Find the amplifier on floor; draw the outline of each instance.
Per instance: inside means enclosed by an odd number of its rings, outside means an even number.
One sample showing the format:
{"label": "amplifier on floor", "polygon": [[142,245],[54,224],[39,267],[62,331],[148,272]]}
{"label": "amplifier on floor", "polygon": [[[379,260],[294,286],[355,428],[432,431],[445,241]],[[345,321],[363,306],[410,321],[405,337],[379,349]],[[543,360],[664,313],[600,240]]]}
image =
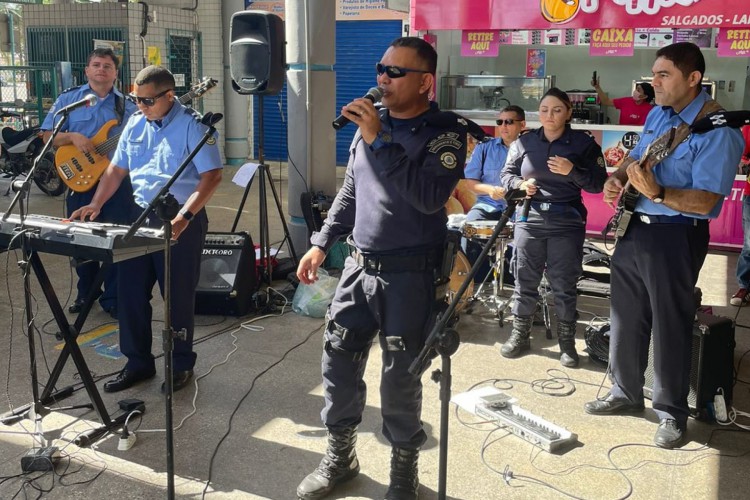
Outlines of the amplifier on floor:
{"label": "amplifier on floor", "polygon": [[243,316],[250,310],[253,294],[259,289],[255,265],[255,254],[253,242],[247,232],[236,233],[210,233],[206,235],[201,264],[200,280],[197,288],[195,310],[196,314]]}
{"label": "amplifier on floor", "polygon": [[[688,403],[691,411],[696,418],[712,420],[713,416],[709,410],[713,403],[714,397],[720,387],[723,391],[727,408],[731,406],[734,376],[733,371],[735,340],[735,331],[734,324],[731,319],[698,312],[697,319],[693,331],[693,344],[690,379],[690,392],[688,396]],[[654,379],[653,364],[653,339],[649,348],[648,366],[645,373],[644,396],[652,400]]]}

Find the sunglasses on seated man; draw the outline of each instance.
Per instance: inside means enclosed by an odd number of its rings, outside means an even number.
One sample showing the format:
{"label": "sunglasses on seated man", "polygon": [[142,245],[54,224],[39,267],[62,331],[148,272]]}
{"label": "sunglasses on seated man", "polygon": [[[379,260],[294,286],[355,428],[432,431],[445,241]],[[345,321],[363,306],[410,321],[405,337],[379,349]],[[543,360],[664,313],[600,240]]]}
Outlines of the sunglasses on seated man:
{"label": "sunglasses on seated man", "polygon": [[163,96],[168,92],[174,89],[167,89],[163,91],[152,97],[140,97],[133,94],[129,94],[128,97],[131,101],[137,104],[142,104],[148,107],[153,106],[158,99]]}
{"label": "sunglasses on seated man", "polygon": [[378,75],[383,75],[381,74],[386,73],[388,77],[393,79],[405,77],[409,72],[416,73],[430,73],[430,71],[400,67],[399,66],[385,65],[381,63],[376,63],[376,71]]}
{"label": "sunglasses on seated man", "polygon": [[515,119],[498,119],[497,118],[496,123],[498,126],[502,126],[504,124],[509,126],[514,124],[515,122],[519,122],[523,120]]}

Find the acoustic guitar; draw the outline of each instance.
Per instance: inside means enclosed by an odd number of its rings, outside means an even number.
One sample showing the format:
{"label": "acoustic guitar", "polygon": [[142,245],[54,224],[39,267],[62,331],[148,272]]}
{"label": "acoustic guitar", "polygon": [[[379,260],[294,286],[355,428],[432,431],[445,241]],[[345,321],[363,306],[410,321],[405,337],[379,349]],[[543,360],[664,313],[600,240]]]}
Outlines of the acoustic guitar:
{"label": "acoustic guitar", "polygon": [[[101,127],[91,140],[95,146],[94,152],[82,153],[75,145],[70,144],[59,147],[55,154],[55,161],[56,169],[63,182],[72,190],[76,192],[86,192],[94,187],[110,163],[108,155],[116,148],[121,134],[116,134],[108,138],[110,129],[117,125],[117,120],[110,120]],[[197,98],[201,97],[217,85],[217,80],[206,76],[201,82],[192,87],[188,93],[179,98],[180,104],[186,104]]]}

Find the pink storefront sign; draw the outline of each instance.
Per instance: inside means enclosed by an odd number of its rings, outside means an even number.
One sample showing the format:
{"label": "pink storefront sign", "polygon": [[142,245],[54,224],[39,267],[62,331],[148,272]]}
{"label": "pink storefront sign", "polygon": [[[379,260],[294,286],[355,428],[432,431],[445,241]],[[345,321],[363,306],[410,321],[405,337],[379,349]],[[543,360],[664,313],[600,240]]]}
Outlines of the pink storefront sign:
{"label": "pink storefront sign", "polygon": [[591,30],[589,50],[591,56],[608,56],[612,57],[631,56],[634,54],[634,29],[618,28],[597,28]]}
{"label": "pink storefront sign", "polygon": [[634,28],[638,27],[669,28],[737,28],[750,27],[750,12],[747,0],[527,0],[410,0],[410,20],[413,29],[421,31],[434,30],[471,30],[576,28],[609,27]]}
{"label": "pink storefront sign", "polygon": [[750,56],[750,29],[720,29],[717,38],[717,55],[720,57],[746,57]]}
{"label": "pink storefront sign", "polygon": [[461,55],[465,57],[497,57],[499,52],[500,36],[499,31],[462,31],[461,48]]}

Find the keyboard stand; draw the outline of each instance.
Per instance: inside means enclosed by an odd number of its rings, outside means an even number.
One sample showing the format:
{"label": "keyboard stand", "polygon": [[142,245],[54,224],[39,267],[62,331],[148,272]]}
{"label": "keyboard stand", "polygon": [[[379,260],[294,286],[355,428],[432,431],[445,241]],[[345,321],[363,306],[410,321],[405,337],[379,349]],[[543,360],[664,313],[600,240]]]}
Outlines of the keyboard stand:
{"label": "keyboard stand", "polygon": [[[69,323],[37,251],[31,253],[29,260],[59,329],[65,344],[46,385],[39,398],[42,405],[47,405],[73,394],[72,388],[65,388],[57,393],[52,393],[69,357],[71,356],[92,404],[81,407],[93,407],[103,426],[82,433],[74,441],[77,446],[86,447],[114,429],[121,428],[127,417],[126,412],[112,420],[106,409],[77,341],[79,333],[89,313],[96,296],[95,290],[99,289],[112,262],[103,262],[92,288],[73,325]],[[31,409],[31,404],[12,410],[1,417],[2,423],[9,425],[23,419]]]}

